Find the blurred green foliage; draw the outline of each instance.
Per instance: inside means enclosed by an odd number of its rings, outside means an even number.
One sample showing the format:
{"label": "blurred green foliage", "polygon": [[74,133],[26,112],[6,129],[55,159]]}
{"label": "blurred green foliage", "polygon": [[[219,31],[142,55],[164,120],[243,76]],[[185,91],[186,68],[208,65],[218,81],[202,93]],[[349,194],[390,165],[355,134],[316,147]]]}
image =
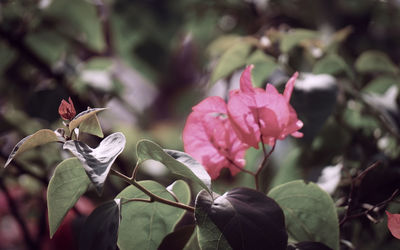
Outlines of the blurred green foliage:
{"label": "blurred green foliage", "polygon": [[[13,146],[22,138],[42,128],[56,128],[62,126],[57,110],[61,99],[71,96],[79,113],[89,107],[110,107],[98,116],[106,135],[121,130],[127,137],[127,147],[115,164],[125,173],[130,172],[136,161],[135,144],[141,138],[152,139],[165,148],[183,150],[181,135],[185,119],[192,107],[207,95],[220,95],[226,98],[229,90],[238,86],[238,75],[246,64],[255,64],[253,79],[260,88],[268,82],[280,86],[296,71],[301,73],[291,102],[304,124],[304,139],[279,142],[263,184],[266,189],[299,178],[316,181],[324,167],[343,163],[340,182],[332,196],[338,207],[346,206],[346,198],[350,191],[351,178],[377,160],[382,164],[371,174],[377,178],[365,178],[358,189],[354,207],[356,213],[387,199],[400,185],[399,147],[400,137],[399,89],[400,81],[400,5],[398,1],[356,0],[297,1],[293,0],[232,0],[222,1],[200,0],[173,1],[153,0],[5,0],[0,2],[0,150],[4,164]],[[0,180],[9,190],[21,186],[27,190],[43,190],[57,163],[68,156],[54,144],[21,155],[7,171],[0,170]],[[351,242],[356,249],[398,249],[400,242],[392,237],[384,225],[385,206],[372,215],[377,225],[365,216],[358,217],[341,226],[342,249],[351,249],[344,242]],[[228,172],[223,172],[220,179],[213,184],[216,191],[223,192],[235,186],[253,187],[252,180],[243,172],[232,178]],[[172,175],[155,167],[144,166],[139,174],[141,178],[152,178],[166,185],[172,182]],[[112,178],[106,184],[104,197],[98,198],[92,190],[87,194],[96,202],[115,196],[123,185]],[[37,223],[42,237],[33,237],[21,249],[38,247],[46,235],[45,223]],[[247,153],[247,168],[253,170],[260,161],[261,153],[253,150]],[[84,135],[89,145],[98,145],[99,139],[89,135]],[[393,213],[400,213],[399,208],[391,204],[389,210]],[[38,191],[31,196],[43,199]],[[44,209],[36,217],[43,217]]]}

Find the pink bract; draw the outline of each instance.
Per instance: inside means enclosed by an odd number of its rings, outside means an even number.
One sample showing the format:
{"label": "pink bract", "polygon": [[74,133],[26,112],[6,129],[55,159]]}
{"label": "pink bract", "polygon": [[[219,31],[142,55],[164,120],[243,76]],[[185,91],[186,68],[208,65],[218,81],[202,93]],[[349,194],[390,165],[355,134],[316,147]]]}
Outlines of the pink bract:
{"label": "pink bract", "polygon": [[400,239],[400,214],[391,214],[390,212],[386,211],[386,212],[388,219],[387,225],[392,235],[398,239]]}
{"label": "pink bract", "polygon": [[236,175],[245,164],[244,158],[245,150],[249,147],[240,141],[235,133],[227,116],[226,102],[221,98],[216,96],[207,98],[194,107],[192,112],[187,119],[183,133],[184,151],[192,156],[204,166],[212,179],[216,179],[219,175],[222,168],[228,168],[232,175]]}
{"label": "pink bract", "polygon": [[232,125],[240,140],[253,147],[257,148],[261,139],[261,135],[264,142],[272,146],[275,144],[276,140],[283,140],[287,135],[291,135],[295,137],[303,137],[302,133],[297,131],[304,125],[297,117],[297,113],[289,103],[294,86],[295,81],[298,75],[297,71],[286,84],[283,95],[279,93],[273,85],[267,84],[266,89],[256,88],[252,86],[251,75],[251,71],[254,66],[250,64],[242,74],[240,80],[240,90],[235,90],[230,93],[230,99],[227,106],[228,112]]}
{"label": "pink bract", "polygon": [[61,117],[65,120],[71,120],[75,117],[76,113],[76,111],[74,107],[74,105],[71,98],[69,96],[69,102],[67,102],[64,100],[61,101],[58,111]]}

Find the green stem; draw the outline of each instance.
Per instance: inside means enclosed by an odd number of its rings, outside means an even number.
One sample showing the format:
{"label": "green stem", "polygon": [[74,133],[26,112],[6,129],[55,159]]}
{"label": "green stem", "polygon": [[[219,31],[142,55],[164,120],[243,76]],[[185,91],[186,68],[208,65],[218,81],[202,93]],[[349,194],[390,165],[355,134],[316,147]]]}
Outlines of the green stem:
{"label": "green stem", "polygon": [[195,211],[195,208],[191,206],[182,203],[169,200],[156,195],[146,188],[138,183],[135,179],[129,177],[113,169],[111,169],[113,174],[119,177],[128,183],[134,186],[150,197],[152,201],[155,201],[179,208],[184,209],[188,211],[193,212]]}

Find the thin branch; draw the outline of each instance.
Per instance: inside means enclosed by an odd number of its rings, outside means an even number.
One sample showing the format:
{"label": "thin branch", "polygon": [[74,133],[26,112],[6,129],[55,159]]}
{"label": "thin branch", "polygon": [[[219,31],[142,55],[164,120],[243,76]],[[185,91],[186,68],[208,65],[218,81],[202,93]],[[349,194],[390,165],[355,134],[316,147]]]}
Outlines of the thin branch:
{"label": "thin branch", "polygon": [[380,165],[380,161],[374,163],[366,169],[353,178],[351,182],[350,191],[347,201],[347,209],[345,214],[339,224],[341,226],[350,218],[352,218],[352,213],[351,215],[354,206],[355,194],[356,189],[360,184],[363,178],[371,171]]}
{"label": "thin branch", "polygon": [[121,173],[113,169],[111,169],[111,173],[119,177],[128,183],[134,186],[150,197],[152,201],[157,201],[161,203],[162,203],[189,211],[194,213],[195,208],[191,206],[181,203],[169,200],[156,195],[149,190],[145,188],[145,187],[141,185],[134,179],[124,175]]}
{"label": "thin branch", "polygon": [[264,158],[262,162],[256,172],[254,176],[255,180],[256,191],[257,189],[259,192],[259,176],[262,171],[267,164],[269,159],[269,158],[273,152],[275,148],[276,144],[276,141],[274,144],[271,149],[267,154],[266,151],[263,139],[262,140],[262,136],[261,135],[261,140],[264,154]]}

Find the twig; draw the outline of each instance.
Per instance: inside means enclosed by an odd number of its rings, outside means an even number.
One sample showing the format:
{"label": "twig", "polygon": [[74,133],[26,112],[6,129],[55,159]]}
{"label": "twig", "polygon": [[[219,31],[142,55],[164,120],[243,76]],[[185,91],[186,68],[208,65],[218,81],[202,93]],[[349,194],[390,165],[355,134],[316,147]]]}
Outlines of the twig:
{"label": "twig", "polygon": [[379,166],[380,162],[379,161],[374,163],[366,169],[357,175],[356,177],[352,179],[350,189],[350,193],[348,197],[347,204],[347,209],[345,214],[339,224],[341,226],[350,218],[353,216],[351,215],[354,205],[355,195],[355,191],[356,189],[360,184],[362,180],[366,175],[368,173],[374,169],[378,166]]}
{"label": "twig", "polygon": [[154,194],[143,186],[141,185],[134,179],[124,175],[121,173],[113,169],[111,169],[111,173],[119,177],[128,183],[134,186],[150,197],[152,201],[157,201],[161,203],[162,203],[189,211],[194,213],[194,207],[178,202],[173,201],[166,199]]}
{"label": "twig", "polygon": [[261,191],[259,189],[259,176],[262,171],[267,164],[269,159],[269,158],[273,152],[275,148],[276,144],[276,141],[274,144],[271,149],[268,153],[266,151],[264,142],[261,134],[261,141],[264,154],[264,158],[262,162],[256,172],[254,176],[255,180],[255,184],[256,188],[257,191]]}

